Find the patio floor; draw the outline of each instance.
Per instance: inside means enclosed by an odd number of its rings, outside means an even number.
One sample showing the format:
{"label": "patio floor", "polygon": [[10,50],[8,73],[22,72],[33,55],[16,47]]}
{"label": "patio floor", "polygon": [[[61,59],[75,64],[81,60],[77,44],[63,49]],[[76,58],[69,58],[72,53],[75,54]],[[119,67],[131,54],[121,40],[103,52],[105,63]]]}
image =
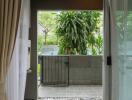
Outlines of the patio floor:
{"label": "patio floor", "polygon": [[40,86],[38,92],[39,99],[37,100],[102,100],[103,94],[102,90],[102,86],[96,85],[92,86],[86,85],[71,85],[73,86],[63,87],[54,87]]}

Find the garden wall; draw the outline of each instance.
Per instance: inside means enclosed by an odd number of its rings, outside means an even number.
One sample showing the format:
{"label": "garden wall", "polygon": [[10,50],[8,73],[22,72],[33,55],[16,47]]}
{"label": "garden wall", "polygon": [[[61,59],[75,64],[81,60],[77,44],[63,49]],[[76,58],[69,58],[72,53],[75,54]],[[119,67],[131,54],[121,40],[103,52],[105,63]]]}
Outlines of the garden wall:
{"label": "garden wall", "polygon": [[102,83],[102,56],[41,56],[42,62],[41,76],[41,80],[42,84],[47,85],[60,85],[62,83],[66,85],[101,85]]}
{"label": "garden wall", "polygon": [[69,59],[70,64],[69,67],[69,84],[76,85],[101,85],[102,83],[102,57],[100,56],[70,56]]}

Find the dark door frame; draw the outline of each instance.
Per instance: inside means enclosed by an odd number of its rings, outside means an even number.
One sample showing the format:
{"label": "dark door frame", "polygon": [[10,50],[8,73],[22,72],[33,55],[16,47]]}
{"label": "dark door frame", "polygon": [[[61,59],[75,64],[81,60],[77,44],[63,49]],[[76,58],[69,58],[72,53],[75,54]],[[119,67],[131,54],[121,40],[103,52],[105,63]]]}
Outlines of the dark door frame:
{"label": "dark door frame", "polygon": [[37,62],[38,64],[37,57],[37,11],[40,10],[103,10],[103,0],[31,0],[31,27],[30,32],[31,48],[31,67],[32,73],[28,74],[27,77],[27,82],[26,89],[25,98],[28,98],[33,100],[37,100]]}

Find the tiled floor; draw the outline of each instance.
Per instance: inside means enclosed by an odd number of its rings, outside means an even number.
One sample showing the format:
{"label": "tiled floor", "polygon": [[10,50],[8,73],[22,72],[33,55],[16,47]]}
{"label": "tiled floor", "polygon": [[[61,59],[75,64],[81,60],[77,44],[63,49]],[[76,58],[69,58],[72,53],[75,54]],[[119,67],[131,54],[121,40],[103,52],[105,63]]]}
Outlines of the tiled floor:
{"label": "tiled floor", "polygon": [[73,98],[69,97],[70,98],[42,98],[37,100],[103,100],[100,98],[84,98],[72,97]]}
{"label": "tiled floor", "polygon": [[39,92],[38,90],[39,94],[38,95],[40,99],[38,100],[102,100],[103,94],[102,90],[102,86],[99,86],[95,85],[97,86],[81,85],[83,86],[79,85],[73,85],[75,86],[63,87],[44,87],[44,86],[39,88]]}

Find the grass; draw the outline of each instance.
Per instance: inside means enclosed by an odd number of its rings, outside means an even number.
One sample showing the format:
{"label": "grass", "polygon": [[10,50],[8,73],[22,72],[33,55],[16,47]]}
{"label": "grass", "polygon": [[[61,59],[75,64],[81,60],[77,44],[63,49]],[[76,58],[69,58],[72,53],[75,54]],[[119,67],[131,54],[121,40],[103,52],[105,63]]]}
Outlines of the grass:
{"label": "grass", "polygon": [[41,65],[39,63],[38,66],[37,72],[38,78],[40,78],[41,72]]}

